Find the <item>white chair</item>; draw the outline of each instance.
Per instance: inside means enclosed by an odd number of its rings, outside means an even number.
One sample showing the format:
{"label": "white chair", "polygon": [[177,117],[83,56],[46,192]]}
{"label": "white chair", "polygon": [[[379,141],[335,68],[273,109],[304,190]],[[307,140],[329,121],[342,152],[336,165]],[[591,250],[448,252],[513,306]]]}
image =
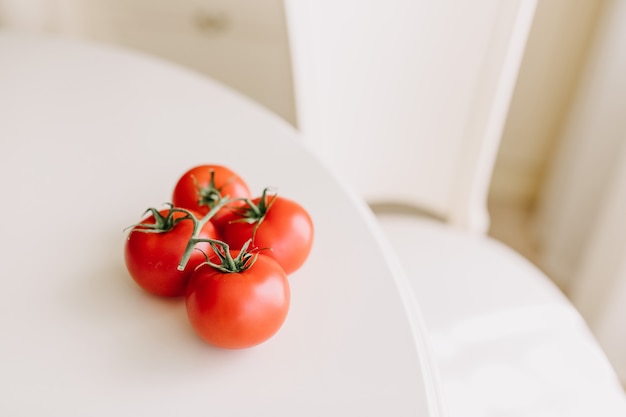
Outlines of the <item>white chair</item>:
{"label": "white chair", "polygon": [[331,168],[355,187],[373,208],[411,282],[429,334],[449,416],[626,416],[624,394],[612,369],[579,314],[545,275],[516,253],[485,235],[488,223],[486,199],[491,172],[528,35],[534,16],[536,0],[460,2],[456,1],[286,0],[285,5],[292,57],[299,128],[311,146]]}

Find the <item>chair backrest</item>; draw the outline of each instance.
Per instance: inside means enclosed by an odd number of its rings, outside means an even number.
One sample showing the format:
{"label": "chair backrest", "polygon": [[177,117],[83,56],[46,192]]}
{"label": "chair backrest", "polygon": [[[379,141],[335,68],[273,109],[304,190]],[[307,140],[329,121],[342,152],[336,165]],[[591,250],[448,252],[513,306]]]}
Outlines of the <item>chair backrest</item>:
{"label": "chair backrest", "polygon": [[536,0],[432,1],[428,0],[285,0],[285,9],[291,52],[299,128],[308,139],[312,148],[339,174],[345,177],[371,203],[392,202],[418,207],[445,219],[456,226],[474,231],[485,232],[488,225],[486,200],[494,162],[523,53],[536,8]]}

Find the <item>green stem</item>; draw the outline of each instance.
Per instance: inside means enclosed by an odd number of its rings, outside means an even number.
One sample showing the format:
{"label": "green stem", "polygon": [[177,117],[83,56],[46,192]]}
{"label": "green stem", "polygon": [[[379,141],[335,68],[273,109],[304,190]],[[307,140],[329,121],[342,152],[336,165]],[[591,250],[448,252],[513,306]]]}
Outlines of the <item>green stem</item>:
{"label": "green stem", "polygon": [[194,228],[191,237],[188,242],[180,262],[177,268],[179,271],[183,271],[189,260],[196,244],[203,241],[210,241],[198,237],[202,229],[211,218],[224,206],[232,201],[228,196],[224,196],[202,219],[198,220],[193,216],[191,216],[194,223]]}

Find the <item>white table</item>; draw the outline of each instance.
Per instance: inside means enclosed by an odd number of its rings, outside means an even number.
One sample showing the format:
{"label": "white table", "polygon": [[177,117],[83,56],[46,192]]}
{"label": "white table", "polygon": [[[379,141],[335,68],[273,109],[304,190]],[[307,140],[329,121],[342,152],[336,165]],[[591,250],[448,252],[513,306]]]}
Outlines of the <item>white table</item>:
{"label": "white table", "polygon": [[[114,49],[65,40],[4,34],[0,36],[0,189],[2,193],[0,252],[2,283],[0,287],[0,416],[193,416],[437,416],[439,404],[417,312],[402,287],[405,281],[388,256],[370,212],[303,146],[295,130],[272,114],[212,81],[160,61]],[[268,184],[308,208],[316,225],[316,240],[308,263],[291,277],[292,305],[283,329],[268,342],[247,350],[231,351],[210,347],[196,336],[187,321],[183,300],[165,300],[147,295],[130,280],[123,262],[124,228],[136,222],[144,209],[167,202],[178,175],[200,163],[219,163],[230,167],[246,178],[255,194]]]}

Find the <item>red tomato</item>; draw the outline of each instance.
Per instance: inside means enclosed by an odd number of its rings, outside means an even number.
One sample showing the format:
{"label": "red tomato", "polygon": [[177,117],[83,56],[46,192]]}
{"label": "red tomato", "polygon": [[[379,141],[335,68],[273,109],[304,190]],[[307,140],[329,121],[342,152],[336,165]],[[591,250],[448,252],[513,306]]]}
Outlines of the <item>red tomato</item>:
{"label": "red tomato", "polygon": [[290,290],[286,274],[274,260],[262,254],[258,254],[255,262],[248,268],[238,272],[223,272],[207,264],[202,265],[193,273],[187,289],[186,306],[188,316],[193,328],[202,339],[211,344],[223,348],[238,349],[251,347],[267,340],[279,330],[286,318],[290,302]]}
{"label": "red tomato", "polygon": [[234,212],[229,214],[218,227],[218,231],[224,240],[232,247],[241,247],[248,239],[253,239],[252,246],[261,249],[262,253],[276,260],[286,272],[290,274],[300,268],[307,258],[312,247],[314,231],[312,220],[307,211],[299,204],[291,200],[274,195],[268,197],[264,195],[251,201],[255,207],[244,206],[240,212]]}
{"label": "red tomato", "polygon": [[[237,174],[228,168],[217,165],[201,165],[193,168],[183,174],[174,188],[172,202],[174,206],[193,210],[205,215],[227,195],[230,199],[238,198],[250,198],[250,191],[244,180]],[[240,201],[236,201],[219,211],[211,220],[216,223],[233,208],[245,204]]]}
{"label": "red tomato", "polygon": [[[132,278],[145,290],[155,295],[167,297],[181,296],[185,294],[186,286],[189,279],[195,268],[206,260],[202,252],[194,250],[188,263],[183,271],[178,271],[177,268],[190,238],[193,232],[194,224],[192,220],[183,220],[173,225],[165,225],[166,229],[170,227],[172,229],[160,233],[144,232],[150,228],[141,225],[148,224],[155,224],[155,216],[151,215],[131,230],[125,245],[125,260],[127,268]],[[215,227],[208,221],[201,230],[198,237],[216,239],[218,238]],[[207,242],[199,242],[195,247],[208,253],[210,246]],[[178,219],[186,215],[180,212],[174,212],[172,220]],[[159,210],[160,216],[167,217],[170,210]]]}

